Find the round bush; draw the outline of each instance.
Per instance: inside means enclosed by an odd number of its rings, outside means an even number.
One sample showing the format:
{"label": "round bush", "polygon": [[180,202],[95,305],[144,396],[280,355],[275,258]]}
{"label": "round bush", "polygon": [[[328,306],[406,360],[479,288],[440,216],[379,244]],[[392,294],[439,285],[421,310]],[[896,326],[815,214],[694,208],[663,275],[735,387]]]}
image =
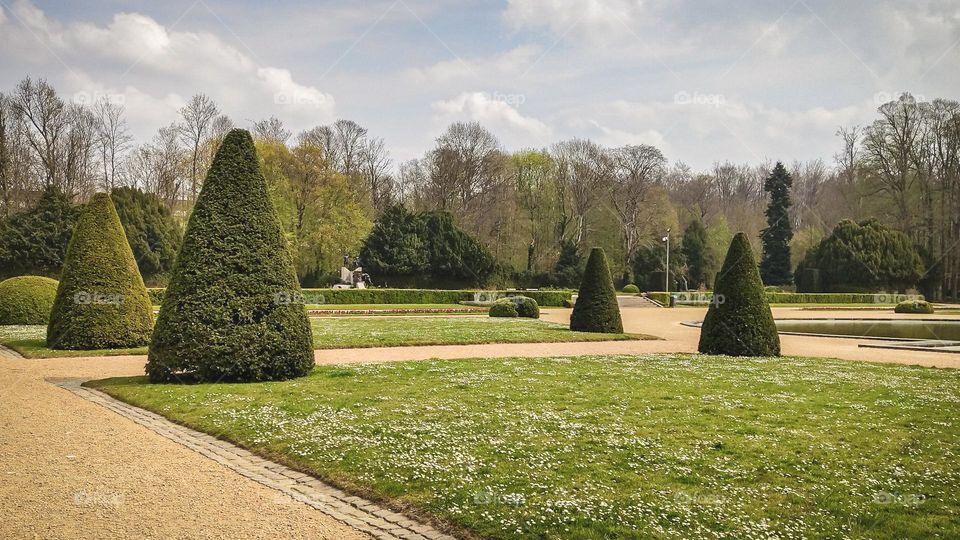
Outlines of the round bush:
{"label": "round bush", "polygon": [[623,328],[616,293],[603,249],[596,247],[591,250],[571,317],[570,330],[604,333],[623,333]]}
{"label": "round bush", "polygon": [[700,353],[738,356],[780,356],[780,343],[776,326],[769,306],[755,259],[748,240],[743,233],[738,233],[733,239],[721,270],[718,275],[708,311],[702,325],[699,346]]}
{"label": "round bush", "polygon": [[52,349],[82,350],[137,347],[149,342],[153,324],[152,305],[112,200],[108,194],[98,193],[93,196],[80,215],[68,246],[56,298],[51,313],[47,331],[47,346]]}
{"label": "round bush", "polygon": [[515,318],[519,316],[518,312],[513,302],[508,301],[506,302],[499,302],[499,301],[490,306],[489,317],[502,317]]}
{"label": "round bush", "polygon": [[631,283],[626,285],[622,288],[622,293],[636,294],[640,292],[638,286],[634,284]]}
{"label": "round bush", "polygon": [[929,302],[922,300],[907,300],[897,304],[894,309],[895,313],[910,314],[934,314],[934,307]]}
{"label": "round bush", "polygon": [[513,302],[514,306],[518,313],[518,317],[538,319],[540,315],[540,311],[538,303],[532,298],[524,296],[512,296],[509,300]]}
{"label": "round bush", "polygon": [[186,230],[159,313],[149,352],[146,372],[152,382],[187,381],[259,381],[288,379],[306,375],[314,365],[312,334],[291,254],[277,213],[271,201],[252,138],[246,130],[234,129],[227,134],[208,172]]}
{"label": "round bush", "polygon": [[18,276],[0,282],[0,325],[44,325],[49,322],[50,314],[56,295],[58,284],[56,280],[39,276]]}

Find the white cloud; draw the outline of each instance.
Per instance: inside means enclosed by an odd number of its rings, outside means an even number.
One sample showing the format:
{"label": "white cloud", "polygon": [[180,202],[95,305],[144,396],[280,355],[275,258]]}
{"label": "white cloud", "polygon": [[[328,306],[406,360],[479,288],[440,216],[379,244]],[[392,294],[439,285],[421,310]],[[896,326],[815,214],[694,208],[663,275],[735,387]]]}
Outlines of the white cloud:
{"label": "white cloud", "polygon": [[509,0],[502,18],[513,28],[519,29],[545,26],[552,32],[559,35],[569,35],[594,40],[599,40],[631,33],[629,28],[636,24],[644,13],[644,2],[640,0]]}
{"label": "white cloud", "polygon": [[461,79],[488,80],[522,74],[537,58],[541,53],[541,47],[534,45],[522,45],[498,55],[488,58],[458,59],[441,61],[424,68],[410,68],[404,71],[405,76],[415,82],[438,82],[442,83]]}
{"label": "white cloud", "polygon": [[504,139],[508,146],[528,146],[549,144],[553,131],[544,123],[532,117],[522,116],[515,106],[522,105],[523,97],[519,95],[501,95],[482,92],[464,92],[451,99],[435,102],[432,106],[436,114],[435,121],[447,123],[459,120],[477,121]]}
{"label": "white cloud", "polygon": [[[227,43],[213,33],[180,31],[166,27],[147,15],[132,13],[116,13],[108,24],[101,26],[85,22],[62,23],[49,17],[40,9],[26,0],[18,0],[13,9],[19,24],[0,35],[0,48],[17,51],[16,59],[30,63],[64,67],[57,89],[67,95],[90,96],[108,94],[124,96],[131,124],[142,138],[146,138],[153,130],[174,120],[177,110],[191,93],[206,93],[241,127],[247,121],[272,116],[279,117],[295,130],[334,120],[335,102],[333,96],[313,86],[296,81],[289,69],[263,64],[248,51]],[[138,118],[153,122],[147,127],[137,122]],[[32,54],[18,54],[26,49],[34,49]]]}

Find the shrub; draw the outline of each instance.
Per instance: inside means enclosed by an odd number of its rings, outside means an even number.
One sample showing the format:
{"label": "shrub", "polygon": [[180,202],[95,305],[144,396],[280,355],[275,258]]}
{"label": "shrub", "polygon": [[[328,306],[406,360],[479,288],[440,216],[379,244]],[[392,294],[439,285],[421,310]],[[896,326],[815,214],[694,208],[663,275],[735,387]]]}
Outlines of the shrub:
{"label": "shrub", "polygon": [[912,314],[934,314],[934,309],[931,303],[922,300],[907,300],[897,304],[894,309],[895,313]]}
{"label": "shrub", "polygon": [[186,230],[163,301],[150,348],[146,371],[152,382],[179,380],[219,381],[254,381],[287,379],[308,374],[314,363],[311,331],[290,251],[286,244],[278,216],[271,202],[252,139],[247,130],[233,129],[224,139],[209,170]]}
{"label": "shrub", "polygon": [[99,349],[132,347],[144,345],[149,341],[153,323],[152,305],[110,196],[104,193],[95,194],[81,213],[68,247],[56,297],[51,313],[47,333],[47,346],[52,349]]}
{"label": "shrub", "polygon": [[53,303],[56,296],[58,281],[49,278],[38,276],[18,276],[0,282],[0,325],[43,325],[48,324]]}
{"label": "shrub", "polygon": [[540,315],[540,311],[539,306],[535,300],[526,296],[515,296],[508,298],[514,305],[519,317],[538,319]]}
{"label": "shrub", "polygon": [[23,213],[15,215],[0,225],[0,275],[18,275],[26,274],[57,275],[63,266],[67,247],[79,213],[78,208],[72,205],[69,198],[56,187],[50,187],[43,192],[35,207]]}
{"label": "shrub", "polygon": [[603,249],[595,246],[591,251],[580,287],[577,300],[571,316],[570,329],[576,331],[618,333],[623,333],[622,322],[616,297],[616,293]]}
{"label": "shrub", "polygon": [[163,204],[157,195],[129,187],[120,187],[112,190],[111,195],[141,274],[147,278],[161,276],[168,273],[172,268],[181,240],[181,232],[173,215]]}
{"label": "shrub", "polygon": [[504,317],[515,318],[519,316],[519,314],[513,302],[507,301],[506,302],[498,301],[491,305],[489,312],[489,317]]}
{"label": "shrub", "polygon": [[738,233],[733,239],[717,281],[713,296],[701,329],[699,352],[709,354],[724,354],[734,356],[780,356],[780,344],[775,323],[764,292],[758,268],[747,238],[743,233]]}
{"label": "shrub", "polygon": [[626,285],[622,288],[622,292],[624,293],[635,294],[639,293],[639,288],[634,284],[631,283]]}

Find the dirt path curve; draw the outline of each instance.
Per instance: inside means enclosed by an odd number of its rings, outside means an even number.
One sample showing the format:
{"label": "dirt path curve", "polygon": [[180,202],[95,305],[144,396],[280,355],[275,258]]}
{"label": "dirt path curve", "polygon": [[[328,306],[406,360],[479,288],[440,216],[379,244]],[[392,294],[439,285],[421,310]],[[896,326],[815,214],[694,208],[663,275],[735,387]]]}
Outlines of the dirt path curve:
{"label": "dirt path curve", "polygon": [[1,356],[0,361],[0,505],[0,538],[226,538],[303,538],[341,540],[366,537],[302,503],[291,500],[125,418],[45,381],[44,377],[97,377],[143,373],[143,357],[122,357],[106,360],[22,360]]}

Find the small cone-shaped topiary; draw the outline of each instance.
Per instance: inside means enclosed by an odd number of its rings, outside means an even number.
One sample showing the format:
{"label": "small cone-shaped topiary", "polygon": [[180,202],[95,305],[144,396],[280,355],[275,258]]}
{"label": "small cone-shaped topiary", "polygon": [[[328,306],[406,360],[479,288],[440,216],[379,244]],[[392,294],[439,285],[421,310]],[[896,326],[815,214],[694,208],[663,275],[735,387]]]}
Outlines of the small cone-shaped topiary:
{"label": "small cone-shaped topiary", "polygon": [[151,381],[158,382],[178,380],[219,381],[254,381],[287,379],[307,374],[314,364],[311,330],[290,252],[285,241],[279,218],[270,200],[252,139],[248,131],[235,129],[226,136],[213,161],[188,224],[161,308],[150,348],[146,371]]}
{"label": "small cone-shaped topiary", "polygon": [[152,306],[145,286],[111,198],[105,192],[94,195],[80,214],[67,249],[56,297],[51,312],[47,333],[47,346],[52,349],[99,349],[136,347],[149,343],[153,322]]}
{"label": "small cone-shaped topiary", "polygon": [[583,276],[571,317],[570,329],[576,331],[616,333],[623,333],[623,328],[616,293],[603,249],[595,246],[591,251]]}
{"label": "small cone-shaped topiary", "polygon": [[733,239],[722,268],[716,279],[714,295],[702,326],[699,347],[700,353],[738,356],[780,356],[780,344],[776,326],[766,297],[756,261],[746,236],[739,232]]}

